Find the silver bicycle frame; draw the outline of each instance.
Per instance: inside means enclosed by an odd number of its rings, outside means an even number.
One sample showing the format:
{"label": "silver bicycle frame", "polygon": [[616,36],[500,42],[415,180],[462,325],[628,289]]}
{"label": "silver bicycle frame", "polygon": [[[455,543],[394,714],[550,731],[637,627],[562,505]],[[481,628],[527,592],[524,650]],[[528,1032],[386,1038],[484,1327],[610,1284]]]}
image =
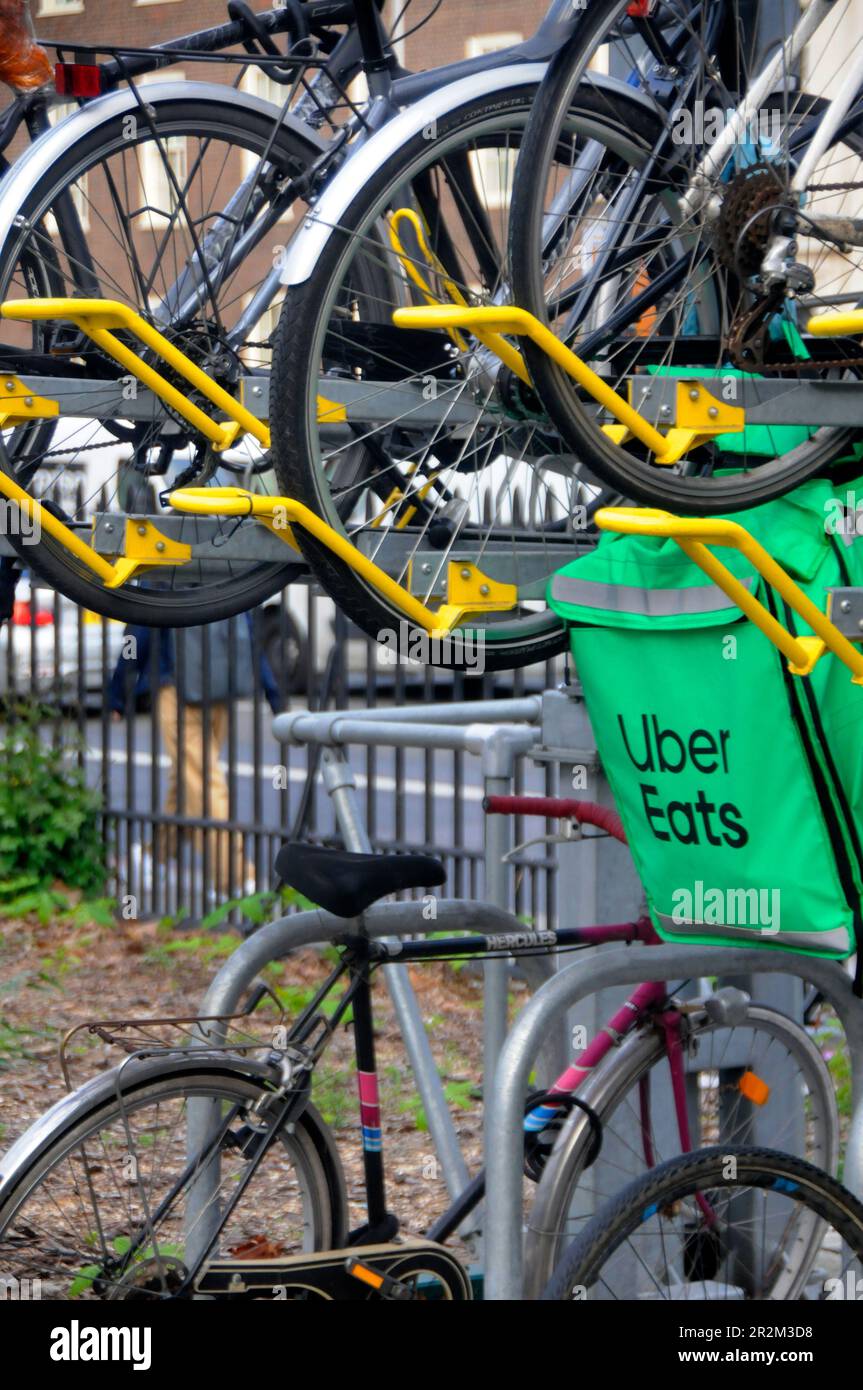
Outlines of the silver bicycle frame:
{"label": "silver bicycle frame", "polygon": [[[795,64],[806,45],[835,7],[837,0],[812,0],[787,40],[750,86],[745,98],[725,125],[719,137],[708,149],[695,170],[690,187],[681,200],[681,210],[688,218],[700,210],[708,199],[713,179],[722,169],[730,152],[758,114],[760,107]],[[824,121],[831,120],[834,108],[843,97],[845,85],[825,113]],[[854,98],[851,93],[843,109],[837,111],[834,132]],[[815,158],[820,158],[829,143],[829,135]],[[820,130],[813,142],[813,147],[820,142]],[[854,88],[859,87],[859,76]],[[808,153],[804,164],[810,160]]]}

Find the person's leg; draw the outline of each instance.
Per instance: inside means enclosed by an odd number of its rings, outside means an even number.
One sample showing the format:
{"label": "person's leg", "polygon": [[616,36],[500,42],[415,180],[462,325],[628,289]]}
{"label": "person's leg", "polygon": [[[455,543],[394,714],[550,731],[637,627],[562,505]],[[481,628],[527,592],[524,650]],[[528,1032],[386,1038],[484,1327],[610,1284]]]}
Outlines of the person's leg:
{"label": "person's leg", "polygon": [[[154,696],[157,703],[157,719],[161,744],[170,761],[170,768],[163,812],[167,815],[177,814],[178,764],[178,716],[177,693],[173,684],[159,686]],[[171,859],[176,858],[178,839],[176,826],[160,826],[154,836],[154,862],[165,864]]]}
{"label": "person's leg", "polygon": [[[229,725],[229,709],[227,703],[217,703],[210,706],[210,738],[209,742],[210,762],[210,818],[227,822],[231,819],[229,788],[220,763],[220,752],[228,737]],[[254,867],[245,860],[242,835],[237,832],[218,832],[217,889],[221,895],[227,895],[233,890],[234,897],[243,895],[247,883],[254,878]],[[231,883],[231,868],[233,868],[233,883]]]}

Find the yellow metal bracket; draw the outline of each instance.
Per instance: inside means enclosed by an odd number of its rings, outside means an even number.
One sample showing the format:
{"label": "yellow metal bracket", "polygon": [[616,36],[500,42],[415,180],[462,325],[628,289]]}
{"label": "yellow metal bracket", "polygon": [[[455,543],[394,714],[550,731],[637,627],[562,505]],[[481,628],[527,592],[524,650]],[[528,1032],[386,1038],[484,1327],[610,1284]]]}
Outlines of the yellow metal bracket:
{"label": "yellow metal bracket", "polygon": [[828,337],[852,336],[863,332],[863,310],[858,309],[842,312],[831,312],[819,314],[809,319],[806,330],[813,336]]}
{"label": "yellow metal bracket", "polygon": [[[392,215],[388,224],[391,244],[406,273],[423,295],[429,307],[449,309],[450,305],[441,305],[428,283],[404,248],[399,233],[400,222],[407,221],[412,226],[421,252],[429,265],[439,276],[454,305],[475,315],[460,289],[448,276],[438,257],[428,245],[424,228],[417,213],[408,208],[399,208]],[[470,328],[475,338],[491,351],[526,384],[530,385],[530,377],[522,355],[497,332],[489,331],[472,319],[470,323],[463,325]],[[467,345],[457,329],[462,325],[460,321],[447,325],[429,324],[433,327],[445,326],[459,349],[464,352]],[[423,326],[419,323],[401,325],[398,313],[425,313],[423,309],[398,311],[394,315],[394,320],[399,326]]]}
{"label": "yellow metal bracket", "polygon": [[127,521],[125,543],[126,554],[111,563],[62,521],[24,490],[7,474],[0,469],[0,494],[13,502],[37,528],[57,541],[109,589],[120,588],[139,570],[158,565],[174,565],[186,563],[192,558],[191,547],[163,535],[148,519],[131,519]]}
{"label": "yellow metal bracket", "polygon": [[[745,427],[745,412],[743,408],[732,406],[716,398],[696,379],[687,379],[676,382],[676,398],[675,426],[670,428],[666,436],[666,447],[679,457],[693,448],[721,434],[741,432]],[[630,382],[630,395],[634,386]]]}
{"label": "yellow metal bracket", "polygon": [[[668,463],[677,460],[690,450],[722,434],[741,432],[745,427],[745,412],[743,408],[731,406],[713,396],[697,379],[688,378],[676,382],[675,424],[669,428],[664,438],[666,454],[659,462]],[[631,429],[621,424],[603,426],[603,432],[619,447],[633,437]],[[629,380],[628,402],[634,409],[633,396],[638,388],[636,382]]]}
{"label": "yellow metal bracket", "polygon": [[177,510],[194,514],[255,517],[286,543],[297,548],[292,529],[299,525],[324,545],[358,575],[397,607],[409,620],[432,636],[446,636],[470,613],[511,610],[517,602],[517,586],[492,581],[472,564],[451,562],[448,568],[447,600],[437,612],[432,611],[309,508],[290,498],[253,495],[239,487],[181,488],[169,495],[169,504]]}
{"label": "yellow metal bracket", "polygon": [[508,612],[514,610],[518,600],[518,591],[515,585],[492,580],[471,563],[450,561],[447,568],[447,600],[438,611],[436,616],[439,627],[449,630],[458,625],[469,614],[495,611]]}
{"label": "yellow metal bracket", "polygon": [[[269,427],[216,382],[173,343],[129,306],[113,300],[44,298],[7,301],[0,305],[0,317],[13,321],[37,321],[66,320],[72,322],[102,350],[208,440],[216,452],[221,452],[235,444],[242,435],[249,434],[266,450],[271,446]],[[117,330],[129,333],[161,359],[207,401],[229,419],[216,421],[115,335]],[[318,423],[343,423],[348,420],[344,405],[318,396]],[[0,413],[6,404],[0,391]],[[22,391],[22,398],[26,405],[27,392]],[[59,407],[49,413],[59,414]]]}
{"label": "yellow metal bracket", "polygon": [[23,424],[35,419],[56,418],[59,414],[59,402],[34,395],[17,377],[7,375],[0,377],[0,427],[9,427]]}
{"label": "yellow metal bracket", "polygon": [[397,309],[393,315],[393,323],[403,328],[465,328],[497,352],[490,338],[505,333],[530,338],[618,421],[617,426],[606,427],[610,437],[618,444],[633,436],[653,452],[655,464],[673,465],[694,445],[722,433],[744,428],[744,411],[727,407],[699,387],[698,408],[691,394],[698,383],[680,383],[686,390],[687,402],[681,415],[682,398],[678,393],[678,424],[663,436],[633,405],[610,386],[533,315],[514,306],[464,308],[444,306]]}
{"label": "yellow metal bracket", "polygon": [[[595,518],[598,529],[619,533],[673,538],[681,548],[786,657],[791,674],[802,676],[809,675],[828,649],[851,671],[853,683],[863,685],[863,654],[844,637],[826,615],[808,598],[787,573],[740,523],[722,519],[681,518],[660,510],[623,507],[599,509]],[[793,636],[709,549],[710,545],[736,548],[813,631],[814,636]]]}
{"label": "yellow metal bracket", "polygon": [[[267,427],[209,376],[167,338],[132,309],[119,301],[103,300],[43,298],[4,302],[0,307],[0,317],[14,321],[68,320],[73,323],[103,351],[143,384],[209,441],[214,449],[220,452],[234,444],[241,433],[251,434],[265,449],[270,447],[270,434]],[[130,333],[180,375],[213,406],[228,417],[227,421],[215,421],[115,335],[117,330]]]}
{"label": "yellow metal bracket", "polygon": [[159,530],[148,517],[126,519],[124,554],[114,562],[115,577],[106,584],[108,588],[119,588],[140,569],[161,566],[176,566],[188,563],[193,558],[191,545],[174,540]]}
{"label": "yellow metal bracket", "polygon": [[27,518],[43,533],[58,541],[72,555],[79,560],[108,587],[115,587],[129,577],[123,566],[111,564],[75,532],[33,498],[5,472],[0,469],[0,494],[14,503]]}

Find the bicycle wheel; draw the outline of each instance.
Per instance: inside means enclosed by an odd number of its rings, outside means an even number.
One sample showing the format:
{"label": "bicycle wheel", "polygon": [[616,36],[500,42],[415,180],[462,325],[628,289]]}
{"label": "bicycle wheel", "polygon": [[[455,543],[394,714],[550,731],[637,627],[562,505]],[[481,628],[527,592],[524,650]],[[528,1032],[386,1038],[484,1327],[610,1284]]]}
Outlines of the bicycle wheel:
{"label": "bicycle wheel", "polygon": [[[764,1139],[833,1172],[839,1157],[839,1121],[833,1083],[823,1058],[804,1028],[781,1013],[756,1004],[748,1004],[743,1022],[733,1025],[714,1023],[702,1010],[691,1014],[682,1039],[685,1053],[691,1143],[696,1147],[715,1142],[730,1144]],[[625,1182],[679,1151],[680,1139],[674,1108],[664,1035],[657,1025],[650,1023],[630,1037],[579,1089],[578,1096],[593,1109],[601,1122],[604,1141],[598,1158],[592,1165],[593,1129],[585,1113],[575,1108],[562,1126],[543,1171],[527,1221],[525,1253],[525,1297],[539,1298],[555,1267],[575,1235]],[[766,1098],[751,1083],[754,1076],[769,1089]]]}
{"label": "bicycle wheel", "polygon": [[[346,1234],[346,1200],[341,1166],[324,1124],[312,1106],[275,1134],[232,1212],[228,1205],[277,1118],[263,1109],[274,1088],[237,1058],[217,1061],[133,1061],[58,1102],[5,1156],[0,1198],[0,1256],[5,1277],[41,1281],[41,1297],[115,1299],[193,1296],[184,1286],[209,1248],[240,1260],[341,1247]],[[188,1141],[189,1101],[203,1102],[208,1114],[208,1148]],[[218,1150],[218,1171],[207,1186],[209,1160]]]}
{"label": "bicycle wheel", "polygon": [[[64,155],[39,176],[8,182],[9,195],[20,199],[12,231],[1,249],[0,300],[43,294],[110,298],[129,304],[230,392],[252,405],[268,384],[276,251],[291,235],[300,206],[291,191],[322,146],[299,122],[279,122],[277,108],[240,94],[190,84],[183,98],[154,86],[137,115],[112,107],[75,139],[76,116],[68,117],[69,139]],[[213,621],[254,606],[296,576],[297,565],[284,563],[280,547],[264,546],[258,526],[171,513],[159,499],[176,484],[242,484],[267,494],[275,488],[269,457],[249,435],[219,455],[68,322],[42,323],[35,344],[30,325],[2,322],[1,360],[25,379],[54,382],[65,406],[50,436],[18,446],[14,430],[0,467],[110,559],[127,553],[143,523],[182,548],[175,563],[145,566],[121,590],[109,591],[62,544],[44,534],[38,546],[9,535],[24,560],[74,600],[107,616],[149,625],[187,626]],[[145,348],[143,356],[173,377]]]}
{"label": "bicycle wheel", "polygon": [[[758,68],[736,0],[717,5],[660,0],[645,20],[628,17],[623,0],[603,0],[586,11],[575,37],[550,65],[528,128],[513,197],[511,248],[515,301],[536,315],[657,427],[694,428],[663,463],[652,449],[618,430],[566,373],[532,343],[524,349],[540,399],[571,448],[604,480],[640,501],[702,515],[750,507],[780,495],[847,454],[858,436],[853,425],[810,427],[811,415],[783,411],[776,393],[780,381],[860,380],[863,355],[856,343],[816,340],[805,333],[811,309],[855,300],[863,287],[861,249],[832,245],[810,219],[821,212],[856,213],[863,143],[859,112],[841,126],[814,176],[807,206],[797,214],[788,193],[789,179],[812,137],[824,104],[790,87],[771,96],[700,191],[694,211],[682,203],[703,158]],[[641,108],[628,154],[599,142],[575,120],[585,88],[599,92],[595,69],[618,73]],[[799,230],[795,278],[771,285],[761,269],[776,217],[790,217]],[[586,211],[582,185],[589,172],[596,197]],[[714,323],[705,324],[703,296],[712,299]],[[618,99],[604,87],[610,118]]]}
{"label": "bicycle wheel", "polygon": [[[16,468],[21,469],[23,460],[29,457],[42,457],[49,450],[57,428],[56,419],[46,419],[0,428],[0,442],[7,457],[13,460]],[[20,265],[12,276],[29,285],[32,296],[47,297],[56,296],[60,291],[60,280],[54,273],[56,264],[45,253],[35,258],[25,250],[21,257]],[[28,335],[21,333],[22,339],[29,336],[26,348],[35,355],[43,353],[46,343],[45,324],[33,323]],[[17,364],[14,360],[6,360],[0,354],[0,373],[13,375]]]}
{"label": "bicycle wheel", "polygon": [[[597,1215],[567,1250],[542,1297],[544,1301],[639,1299],[679,1301],[824,1299],[859,1275],[863,1253],[863,1205],[833,1177],[799,1158],[765,1148],[722,1145],[675,1158],[630,1184]],[[814,1254],[800,1254],[798,1230],[814,1226],[819,1229],[820,1246]]]}
{"label": "bicycle wheel", "polygon": [[[364,632],[458,668],[472,641],[482,646],[486,669],[512,667],[545,658],[565,648],[565,634],[544,600],[549,576],[576,553],[579,533],[599,490],[539,414],[516,374],[468,334],[400,330],[390,322],[394,308],[436,300],[494,303],[509,299],[506,257],[509,181],[534,88],[472,100],[437,122],[433,140],[419,133],[386,160],[347,210],[307,282],[288,290],[277,335],[273,369],[275,465],[281,489],[305,504],[435,610],[457,578],[469,581],[463,620],[437,653],[395,604],[298,527],[297,540],[325,589]],[[361,291],[363,267],[378,274],[374,295]],[[331,403],[345,404],[345,419],[336,419]],[[491,593],[500,603],[486,611],[483,597]],[[309,333],[295,333],[296,322],[309,324]]]}

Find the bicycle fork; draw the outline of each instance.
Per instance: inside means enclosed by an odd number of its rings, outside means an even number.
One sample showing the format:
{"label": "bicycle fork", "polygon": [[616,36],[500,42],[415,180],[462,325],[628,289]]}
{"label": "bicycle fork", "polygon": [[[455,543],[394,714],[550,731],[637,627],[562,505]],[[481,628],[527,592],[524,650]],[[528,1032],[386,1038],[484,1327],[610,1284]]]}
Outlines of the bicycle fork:
{"label": "bicycle fork", "polygon": [[[574,1094],[613,1047],[618,1046],[649,1012],[667,1000],[666,982],[656,981],[640,985],[590,1042],[577,1061],[566,1070],[550,1089],[550,1097],[560,1094],[561,1100]],[[669,1066],[673,1100],[681,1153],[692,1152],[692,1142],[687,1103],[684,1053],[681,1036],[683,1013],[671,1007],[655,1016],[663,1034]],[[649,1169],[655,1166],[650,1109],[650,1073],[639,1081],[639,1110],[640,1130],[645,1166]],[[524,1128],[526,1133],[539,1133],[557,1118],[558,1108],[551,1099],[526,1114]],[[700,1193],[695,1197],[706,1219],[712,1224],[716,1217],[709,1203]]]}

